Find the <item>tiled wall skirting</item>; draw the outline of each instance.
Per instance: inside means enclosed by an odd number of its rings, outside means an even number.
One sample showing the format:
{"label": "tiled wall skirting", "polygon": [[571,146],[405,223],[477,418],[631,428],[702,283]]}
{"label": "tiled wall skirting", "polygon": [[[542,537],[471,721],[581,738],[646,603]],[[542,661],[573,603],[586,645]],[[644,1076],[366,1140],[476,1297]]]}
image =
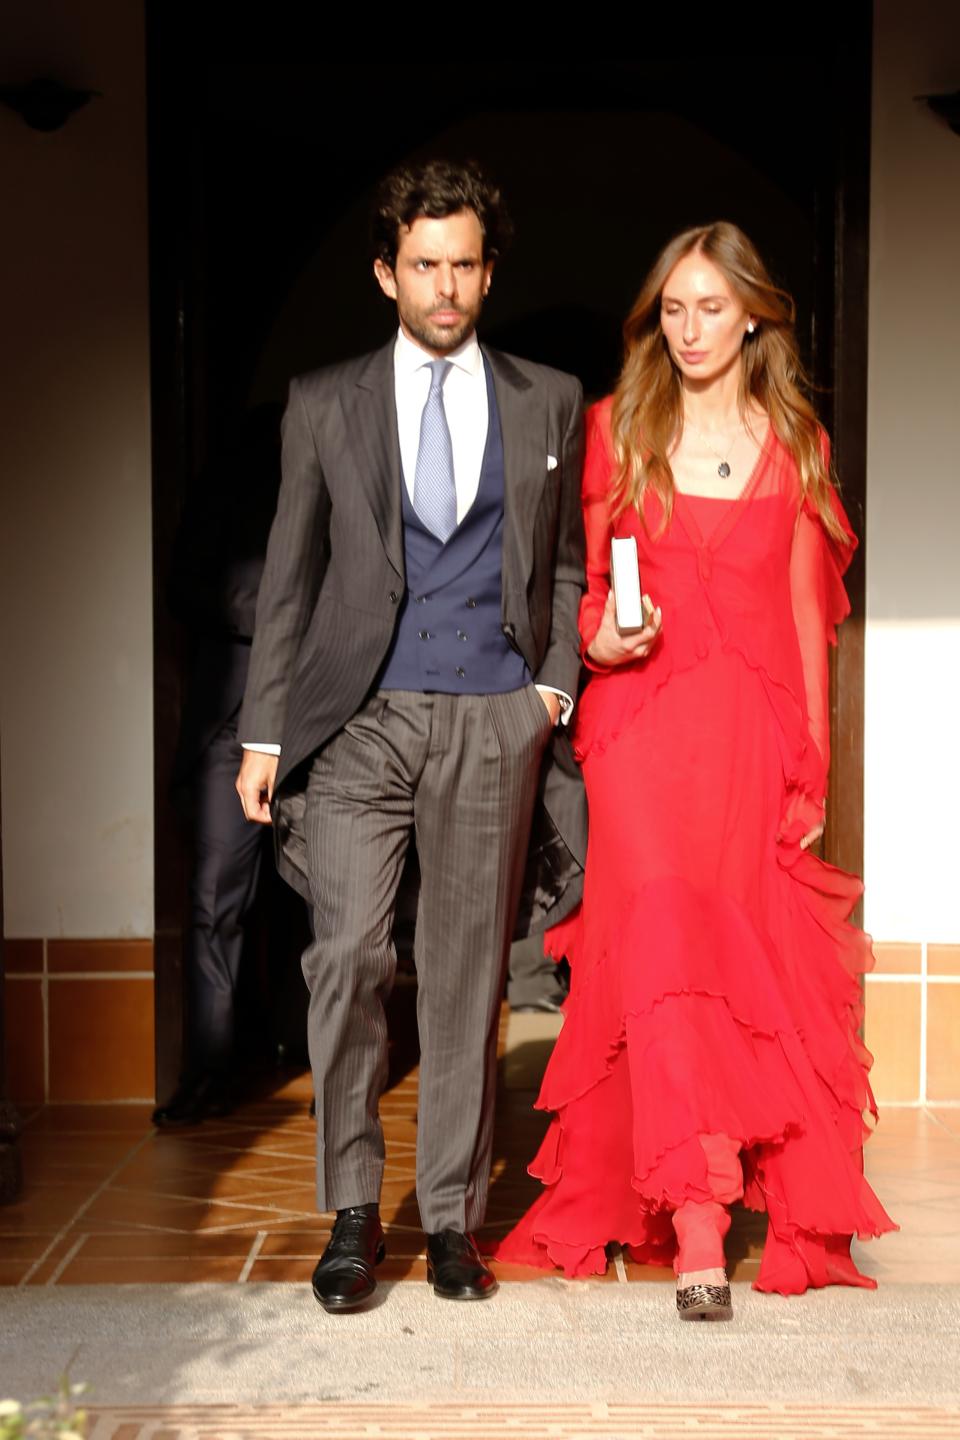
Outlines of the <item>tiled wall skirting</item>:
{"label": "tiled wall skirting", "polygon": [[154,1089],[154,992],[153,941],[144,940],[9,939],[5,941],[6,979],[5,1000],[7,1080],[11,1098],[20,1103],[43,1101],[63,1103],[152,1100]]}
{"label": "tiled wall skirting", "polygon": [[960,1103],[960,944],[906,943],[875,943],[876,968],[866,979],[865,1041],[876,1058],[871,1078],[877,1099],[882,1103]]}
{"label": "tiled wall skirting", "polygon": [[[148,940],[18,940],[6,940],[6,1034],[8,1085],[15,1101],[79,1102],[152,1100],[154,1087],[153,944]],[[866,978],[866,1042],[876,1058],[871,1080],[880,1103],[960,1103],[960,944],[875,943],[876,969]]]}

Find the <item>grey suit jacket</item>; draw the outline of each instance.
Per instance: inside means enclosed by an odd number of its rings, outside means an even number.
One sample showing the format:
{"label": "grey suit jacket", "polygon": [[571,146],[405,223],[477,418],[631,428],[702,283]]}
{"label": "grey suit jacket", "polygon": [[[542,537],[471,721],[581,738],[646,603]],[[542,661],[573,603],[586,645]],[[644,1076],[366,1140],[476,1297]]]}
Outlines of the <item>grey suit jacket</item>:
{"label": "grey suit jacket", "polygon": [[[249,676],[238,728],[241,741],[282,745],[272,810],[278,865],[285,878],[309,898],[303,827],[304,789],[310,759],[364,704],[389,649],[405,590],[400,458],[391,341],[379,351],[293,379],[283,425],[283,478],[259,596]],[[581,669],[577,621],[584,580],[584,548],[580,496],[582,453],[582,394],[573,376],[484,348],[493,376],[503,435],[505,470],[505,517],[502,563],[502,625],[509,642],[522,654],[535,680],[576,696]],[[566,731],[558,726],[545,757],[518,934],[560,919],[580,898],[586,843],[586,801]],[[558,462],[548,471],[548,454]]]}

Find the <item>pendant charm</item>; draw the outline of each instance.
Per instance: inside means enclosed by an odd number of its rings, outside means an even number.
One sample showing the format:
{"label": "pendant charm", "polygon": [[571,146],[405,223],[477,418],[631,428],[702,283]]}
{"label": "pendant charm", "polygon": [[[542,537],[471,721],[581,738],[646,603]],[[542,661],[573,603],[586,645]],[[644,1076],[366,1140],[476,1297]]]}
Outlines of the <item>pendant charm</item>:
{"label": "pendant charm", "polygon": [[731,471],[730,465],[726,461],[722,461],[718,467],[718,471],[717,472],[720,478],[726,479],[730,475]]}

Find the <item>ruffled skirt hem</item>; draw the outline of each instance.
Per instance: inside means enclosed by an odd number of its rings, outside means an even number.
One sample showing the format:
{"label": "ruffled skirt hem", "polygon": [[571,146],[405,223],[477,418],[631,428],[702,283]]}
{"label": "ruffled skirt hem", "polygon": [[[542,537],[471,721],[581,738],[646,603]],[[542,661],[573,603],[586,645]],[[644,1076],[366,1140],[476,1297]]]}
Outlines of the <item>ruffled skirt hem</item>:
{"label": "ruffled skirt hem", "polygon": [[896,1228],[866,1181],[860,1165],[866,1113],[876,1113],[867,1076],[870,1058],[858,1035],[862,1009],[859,975],[872,963],[868,939],[846,922],[860,887],[854,879],[792,848],[780,856],[780,932],[773,936],[726,895],[701,891],[676,876],[649,882],[605,928],[606,942],[591,955],[577,917],[552,932],[551,950],[571,954],[574,987],[538,1104],[555,1115],[530,1171],[547,1187],[518,1226],[493,1252],[495,1258],[546,1268],[558,1266],[570,1277],[603,1273],[608,1243],[618,1243],[643,1264],[671,1264],[677,1253],[671,1215],[683,1202],[714,1199],[701,1136],[726,1135],[740,1152],[745,1205],[768,1214],[768,1234],[755,1289],[791,1294],[832,1283],[874,1287],[850,1258],[850,1238],[875,1236]]}

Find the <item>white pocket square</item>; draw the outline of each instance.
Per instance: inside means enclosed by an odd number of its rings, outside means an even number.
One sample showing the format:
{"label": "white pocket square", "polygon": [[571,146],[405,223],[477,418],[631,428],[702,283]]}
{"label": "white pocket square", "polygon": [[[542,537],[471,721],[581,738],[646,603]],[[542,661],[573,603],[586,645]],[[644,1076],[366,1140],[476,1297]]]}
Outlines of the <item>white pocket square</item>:
{"label": "white pocket square", "polygon": [[557,467],[558,461],[556,456],[549,454],[547,456],[547,470],[551,471]]}

